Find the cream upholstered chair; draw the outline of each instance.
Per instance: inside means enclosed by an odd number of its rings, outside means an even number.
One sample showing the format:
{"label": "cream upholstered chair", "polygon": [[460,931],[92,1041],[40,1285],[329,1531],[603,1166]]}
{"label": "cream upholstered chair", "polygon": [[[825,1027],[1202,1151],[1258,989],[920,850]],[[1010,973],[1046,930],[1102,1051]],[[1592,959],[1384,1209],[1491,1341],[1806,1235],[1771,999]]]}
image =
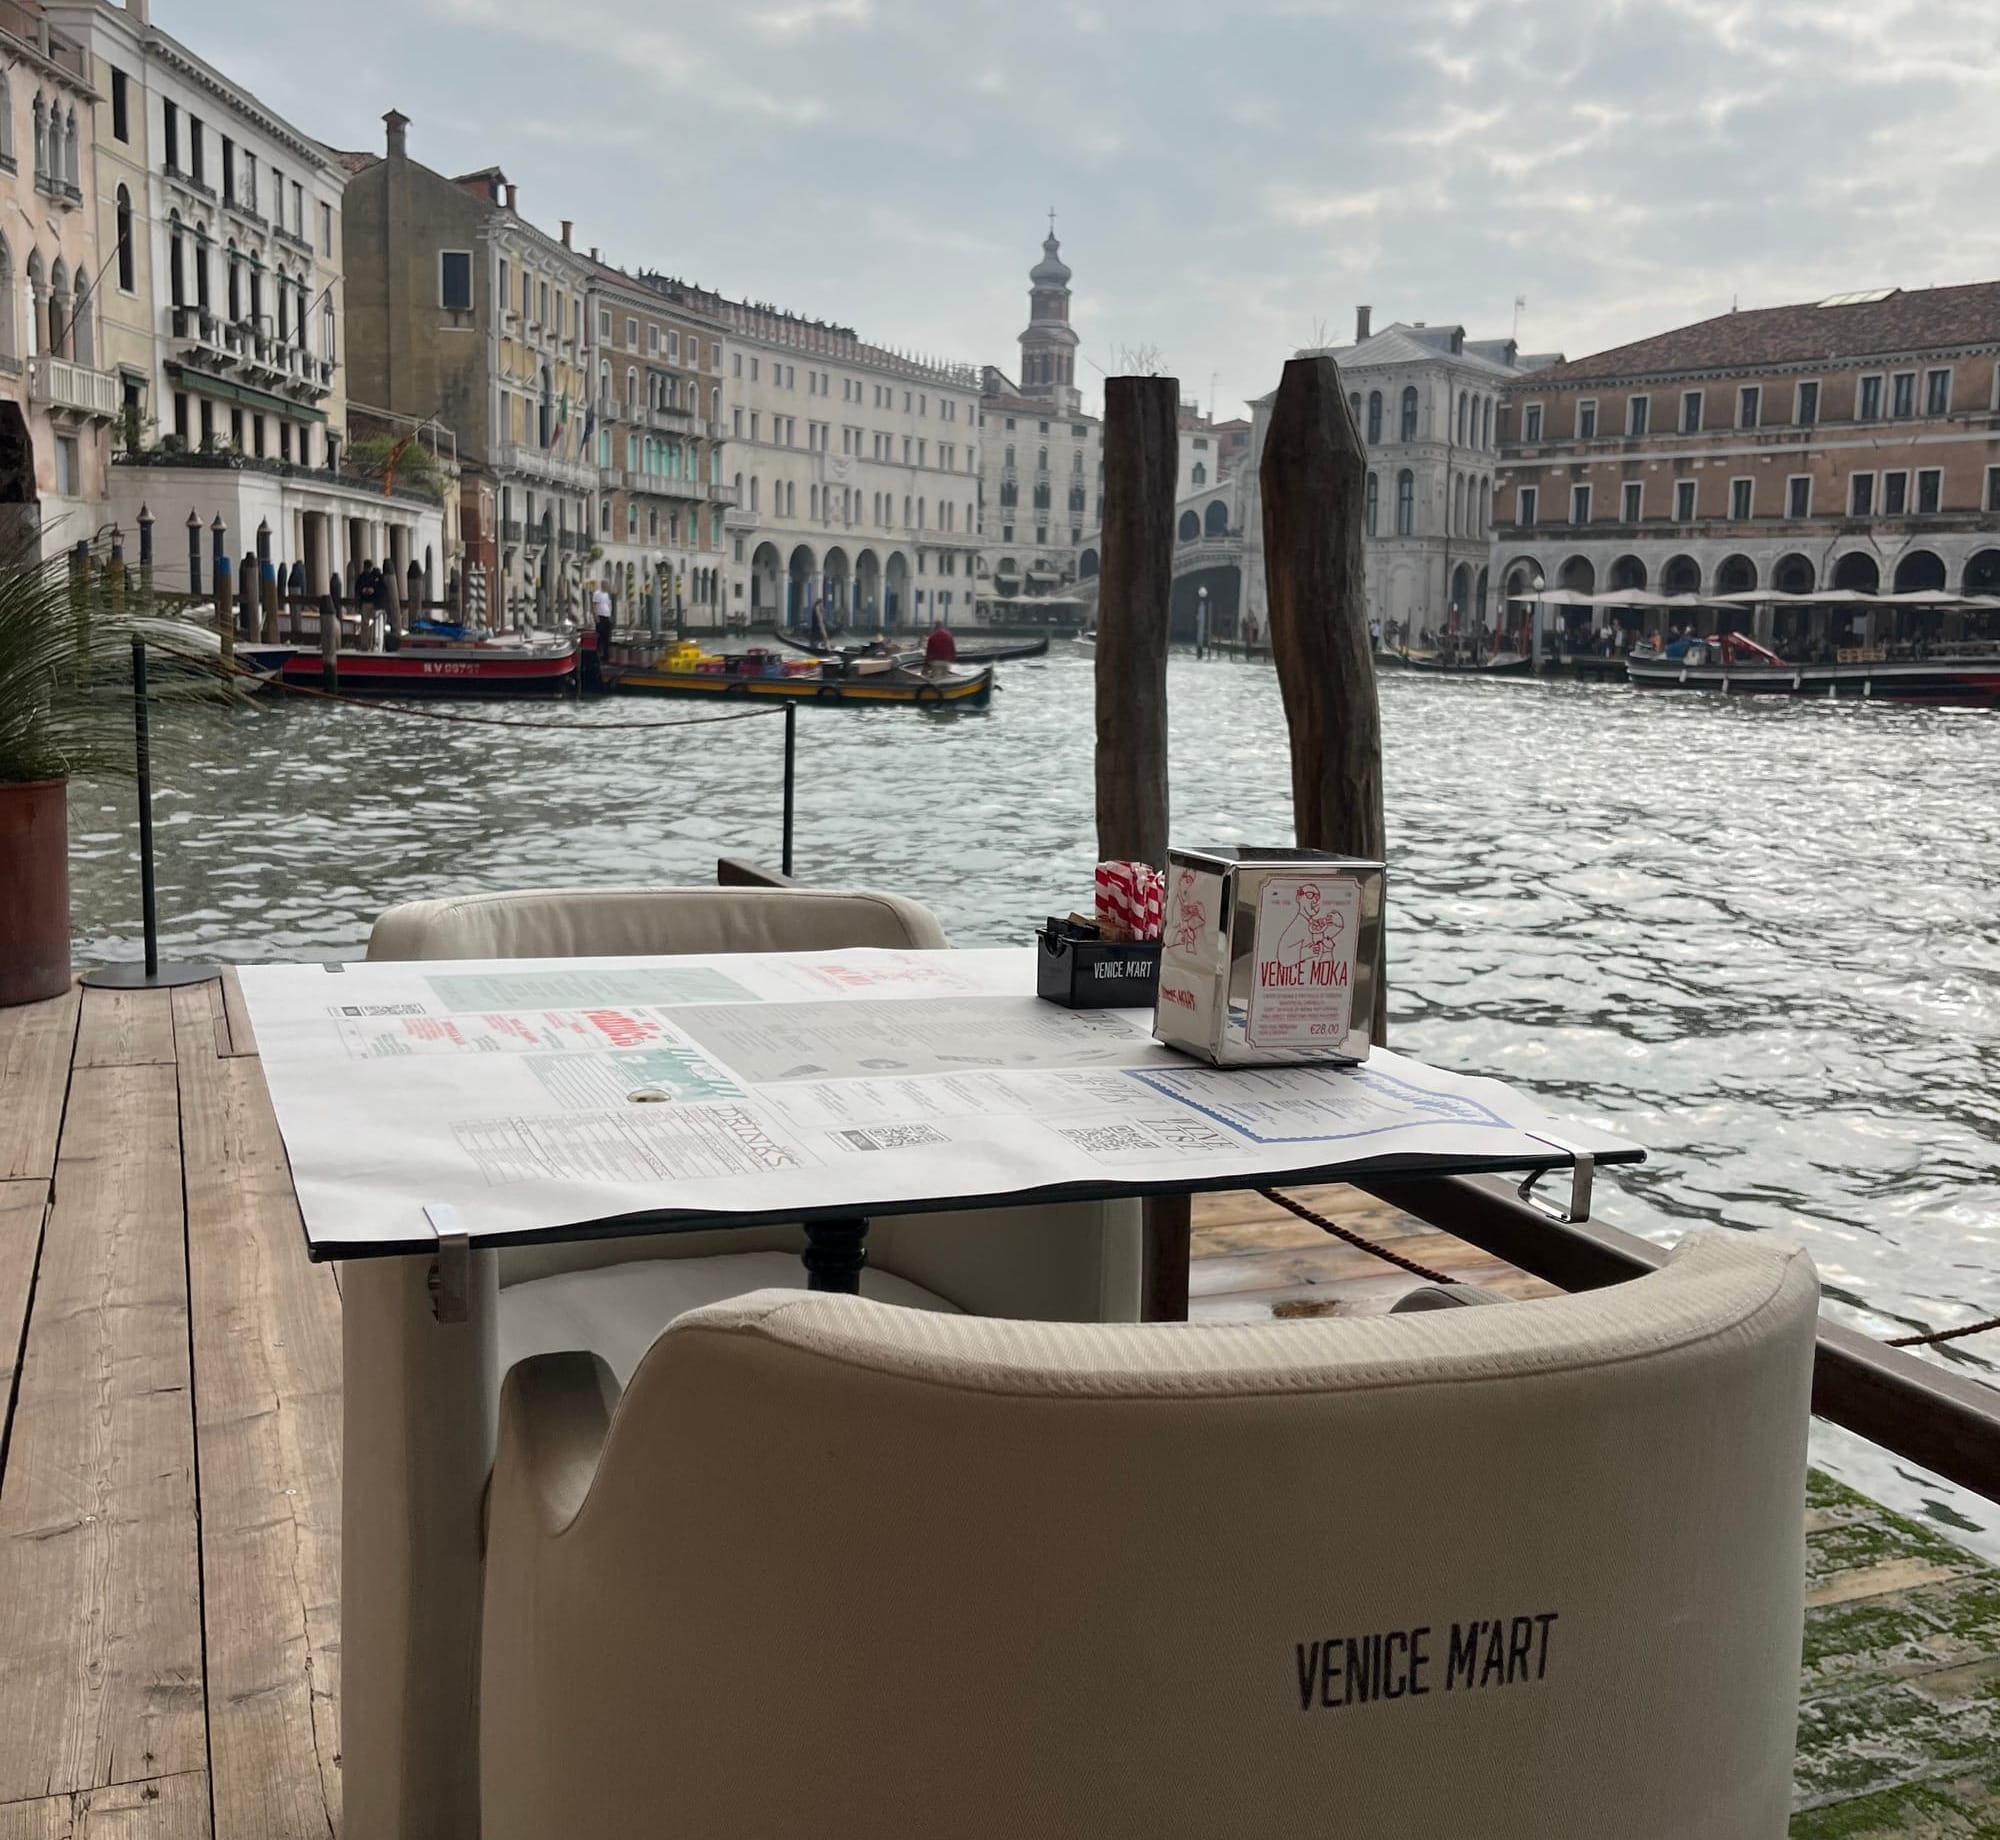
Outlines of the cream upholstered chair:
{"label": "cream upholstered chair", "polygon": [[[883,893],[792,889],[615,888],[490,893],[414,903],[384,912],[370,935],[369,959],[504,958],[944,947],[936,917],[916,902]],[[1136,1202],[884,1218],[870,1229],[863,1293],[895,1304],[1054,1320],[1134,1320],[1139,1312],[1142,1225]],[[509,1250],[498,1257],[501,1372],[519,1358],[563,1348],[593,1348],[624,1379],[665,1322],[686,1309],[767,1286],[804,1285],[801,1231],[783,1228],[648,1236]]]}
{"label": "cream upholstered chair", "polygon": [[484,1840],[539,1840],[572,1831],[687,1837],[1088,1836],[1093,1840],[1334,1833],[1384,1840],[1781,1840],[1787,1824],[1803,1608],[1803,1495],[1817,1287],[1808,1258],[1716,1233],[1690,1239],[1657,1274],[1592,1294],[1474,1309],[1263,1325],[1050,1326],[887,1309],[863,1299],[765,1292],[684,1316],[654,1344],[623,1391],[591,1356],[543,1356],[509,1375],[489,1507],[480,1743]]}

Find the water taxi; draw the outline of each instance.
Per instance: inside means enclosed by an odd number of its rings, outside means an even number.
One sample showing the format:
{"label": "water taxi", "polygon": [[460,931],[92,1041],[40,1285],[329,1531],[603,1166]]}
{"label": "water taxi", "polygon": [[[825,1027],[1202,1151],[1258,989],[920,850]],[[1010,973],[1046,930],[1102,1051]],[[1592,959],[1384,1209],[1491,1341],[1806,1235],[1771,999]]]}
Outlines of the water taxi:
{"label": "water taxi", "polygon": [[895,657],[788,658],[762,649],[710,655],[685,642],[648,661],[606,663],[602,670],[606,687],[615,691],[708,698],[770,698],[852,706],[909,705],[924,708],[982,708],[989,702],[994,685],[991,665],[970,670],[914,665]]}

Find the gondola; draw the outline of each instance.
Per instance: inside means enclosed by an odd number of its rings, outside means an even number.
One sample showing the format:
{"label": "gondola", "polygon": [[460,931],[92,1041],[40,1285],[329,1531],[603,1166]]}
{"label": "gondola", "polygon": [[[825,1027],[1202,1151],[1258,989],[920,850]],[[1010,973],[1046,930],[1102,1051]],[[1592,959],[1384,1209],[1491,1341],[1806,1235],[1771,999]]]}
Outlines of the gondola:
{"label": "gondola", "polygon": [[[956,663],[968,667],[981,667],[999,662],[1045,656],[1050,648],[1050,636],[1044,635],[1034,639],[990,646],[958,646]],[[870,655],[872,643],[851,643],[842,646],[818,645],[783,632],[772,634],[783,647],[827,660]],[[921,661],[922,648],[918,645],[897,652],[897,657],[904,662]]]}
{"label": "gondola", "polygon": [[1529,675],[1532,669],[1532,658],[1519,654],[1501,654],[1476,664],[1468,659],[1448,661],[1439,655],[1423,656],[1405,653],[1377,652],[1377,664],[1394,664],[1413,672],[1470,677],[1485,677]]}

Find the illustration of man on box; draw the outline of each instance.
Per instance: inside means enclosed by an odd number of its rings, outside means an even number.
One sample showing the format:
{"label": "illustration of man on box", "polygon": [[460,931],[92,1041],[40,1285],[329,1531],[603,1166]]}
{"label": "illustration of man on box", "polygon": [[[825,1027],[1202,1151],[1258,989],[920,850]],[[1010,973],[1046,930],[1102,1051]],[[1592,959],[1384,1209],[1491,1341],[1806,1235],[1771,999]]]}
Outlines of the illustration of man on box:
{"label": "illustration of man on box", "polygon": [[1195,895],[1195,871],[1182,868],[1176,882],[1173,906],[1173,922],[1169,930],[1171,941],[1176,949],[1191,953],[1199,946],[1206,922],[1205,909]]}
{"label": "illustration of man on box", "polygon": [[1338,911],[1322,911],[1322,891],[1316,883],[1306,882],[1299,885],[1295,894],[1295,913],[1279,939],[1276,951],[1278,961],[1288,966],[1299,967],[1309,962],[1323,962],[1336,957],[1339,940],[1345,929],[1346,916]]}

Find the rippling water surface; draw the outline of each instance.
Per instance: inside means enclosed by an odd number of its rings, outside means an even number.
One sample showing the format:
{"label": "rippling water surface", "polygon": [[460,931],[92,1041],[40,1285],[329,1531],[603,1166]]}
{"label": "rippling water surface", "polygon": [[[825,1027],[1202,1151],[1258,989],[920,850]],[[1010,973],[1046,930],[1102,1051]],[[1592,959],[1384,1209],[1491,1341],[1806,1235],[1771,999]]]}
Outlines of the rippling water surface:
{"label": "rippling water surface", "polygon": [[[1586,685],[1439,682],[1386,675],[1382,686],[1390,856],[1392,1042],[1442,1064],[1532,1086],[1559,1112],[1626,1132],[1652,1157],[1600,1186],[1600,1215],[1657,1239],[1714,1221],[1808,1243],[1837,1313],[1880,1335],[2000,1315],[2000,1093],[2000,804],[1990,789],[2000,718],[1987,713],[1659,695]],[[240,959],[354,954],[386,905],[470,888],[711,879],[718,852],[778,860],[782,725],[760,720],[659,731],[613,726],[700,713],[686,704],[624,700],[579,706],[469,705],[451,712],[552,726],[500,727],[305,703],[195,716],[157,790],[162,924],[169,946]],[[1093,851],[1092,660],[1064,652],[1007,666],[990,712],[800,711],[797,873],[815,883],[880,885],[926,899],[959,943],[1026,942],[1039,915],[1087,901]],[[1171,667],[1173,835],[1189,842],[1291,840],[1286,731],[1269,667],[1177,657]],[[75,793],[75,925],[85,955],[134,953],[138,902],[130,796]],[[1819,1455],[1864,1486],[2000,1552],[1994,1511],[1830,1432]],[[1934,1357],[1992,1378],[1999,1333]]]}

